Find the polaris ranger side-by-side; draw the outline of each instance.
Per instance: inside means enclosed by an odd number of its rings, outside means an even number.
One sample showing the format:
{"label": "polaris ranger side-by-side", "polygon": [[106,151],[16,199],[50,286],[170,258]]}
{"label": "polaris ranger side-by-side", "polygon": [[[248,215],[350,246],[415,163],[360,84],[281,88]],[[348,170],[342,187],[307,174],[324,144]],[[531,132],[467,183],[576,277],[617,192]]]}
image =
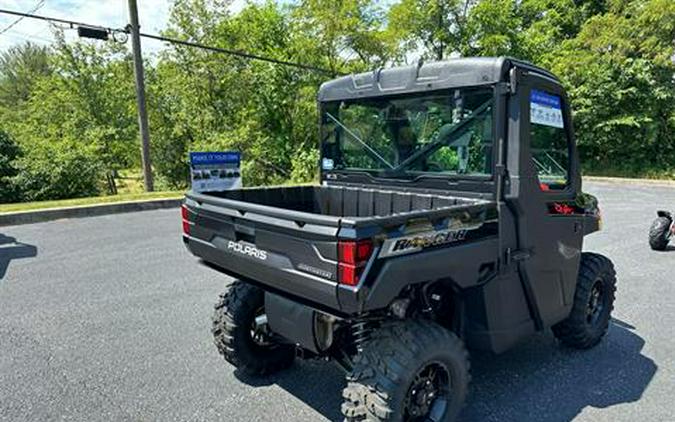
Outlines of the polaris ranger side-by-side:
{"label": "polaris ranger side-by-side", "polygon": [[568,102],[559,82],[553,74],[524,62],[506,58],[468,58],[382,70],[344,77],[323,84],[319,93],[321,155],[320,186],[256,188],[222,192],[187,193],[182,210],[184,241],[190,251],[208,265],[236,279],[216,303],[212,330],[217,348],[226,360],[245,373],[265,375],[289,366],[297,356],[333,359],[348,372],[342,410],[346,421],[454,421],[466,397],[470,376],[467,348],[503,352],[525,337],[550,327],[563,344],[582,349],[596,345],[608,329],[616,282],[612,261],[600,255],[582,252],[583,236],[599,230],[601,217],[594,197],[583,194]]}

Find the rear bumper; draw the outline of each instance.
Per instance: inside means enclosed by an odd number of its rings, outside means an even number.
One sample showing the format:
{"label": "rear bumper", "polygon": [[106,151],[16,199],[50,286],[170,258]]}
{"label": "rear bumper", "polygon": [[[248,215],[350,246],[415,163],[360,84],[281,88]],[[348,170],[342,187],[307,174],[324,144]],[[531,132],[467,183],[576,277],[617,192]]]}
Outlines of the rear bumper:
{"label": "rear bumper", "polygon": [[238,278],[253,282],[278,293],[295,297],[323,309],[339,310],[340,306],[337,299],[337,283],[296,270],[288,259],[284,256],[271,254],[264,265],[254,257],[228,253],[218,246],[206,241],[184,235],[183,240],[189,251],[209,264],[213,265],[226,274]]}

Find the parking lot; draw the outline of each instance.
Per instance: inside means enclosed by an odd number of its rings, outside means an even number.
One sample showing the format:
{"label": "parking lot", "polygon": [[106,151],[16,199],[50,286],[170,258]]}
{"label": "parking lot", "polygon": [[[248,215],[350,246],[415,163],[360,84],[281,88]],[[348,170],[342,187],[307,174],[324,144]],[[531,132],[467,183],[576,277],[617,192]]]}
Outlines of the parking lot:
{"label": "parking lot", "polygon": [[[243,378],[217,354],[210,338],[211,307],[229,279],[199,264],[181,245],[179,211],[170,209],[0,228],[0,420],[15,421],[60,420],[77,421],[111,420],[174,421],[339,421],[343,374],[328,362],[301,362],[282,374],[260,380]],[[647,231],[657,208],[675,209],[675,187],[597,182],[585,184],[585,189],[599,197],[606,229],[587,238],[585,249],[604,253],[615,262],[619,281],[614,319],[606,340],[590,351],[581,352],[559,347],[550,333],[542,333],[502,355],[475,354],[472,359],[473,379],[471,395],[461,421],[671,421],[675,412],[675,250],[651,252],[646,241]]]}

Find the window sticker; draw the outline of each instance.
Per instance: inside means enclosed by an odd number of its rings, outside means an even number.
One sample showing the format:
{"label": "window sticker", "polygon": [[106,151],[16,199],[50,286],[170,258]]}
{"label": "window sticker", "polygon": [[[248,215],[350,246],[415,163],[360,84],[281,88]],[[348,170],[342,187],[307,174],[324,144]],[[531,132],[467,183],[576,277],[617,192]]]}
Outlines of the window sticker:
{"label": "window sticker", "polygon": [[323,170],[333,170],[334,166],[334,162],[332,159],[328,158],[323,158],[322,162],[322,166]]}
{"label": "window sticker", "polygon": [[562,110],[561,105],[561,101],[559,96],[549,94],[545,92],[537,90],[532,90],[530,97],[530,117],[531,123],[558,128],[564,128]]}

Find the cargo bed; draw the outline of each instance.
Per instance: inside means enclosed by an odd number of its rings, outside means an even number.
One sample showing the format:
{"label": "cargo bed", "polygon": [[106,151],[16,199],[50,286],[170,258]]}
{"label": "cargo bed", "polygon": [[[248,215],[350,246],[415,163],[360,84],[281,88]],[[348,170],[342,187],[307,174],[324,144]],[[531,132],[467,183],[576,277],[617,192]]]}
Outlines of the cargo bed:
{"label": "cargo bed", "polygon": [[362,226],[372,224],[381,224],[386,222],[396,224],[415,216],[431,217],[444,215],[448,209],[469,208],[484,208],[489,202],[482,200],[429,193],[418,193],[395,190],[337,186],[294,186],[286,187],[254,188],[220,192],[209,192],[200,194],[188,193],[187,197],[198,202],[234,208],[241,213],[254,212],[301,222],[312,222],[337,226],[341,222],[350,226]]}
{"label": "cargo bed", "polygon": [[439,194],[341,186],[295,186],[289,187],[255,188],[221,192],[197,193],[191,192],[186,195],[185,204],[189,228],[184,240],[192,253],[234,277],[245,279],[310,302],[337,309],[342,307],[338,300],[337,267],[338,240],[355,240],[360,238],[378,236],[383,239],[400,236],[412,226],[421,224],[429,230],[433,226],[440,230],[450,222],[485,221],[490,209],[494,210],[494,203],[477,199],[454,197]]}

